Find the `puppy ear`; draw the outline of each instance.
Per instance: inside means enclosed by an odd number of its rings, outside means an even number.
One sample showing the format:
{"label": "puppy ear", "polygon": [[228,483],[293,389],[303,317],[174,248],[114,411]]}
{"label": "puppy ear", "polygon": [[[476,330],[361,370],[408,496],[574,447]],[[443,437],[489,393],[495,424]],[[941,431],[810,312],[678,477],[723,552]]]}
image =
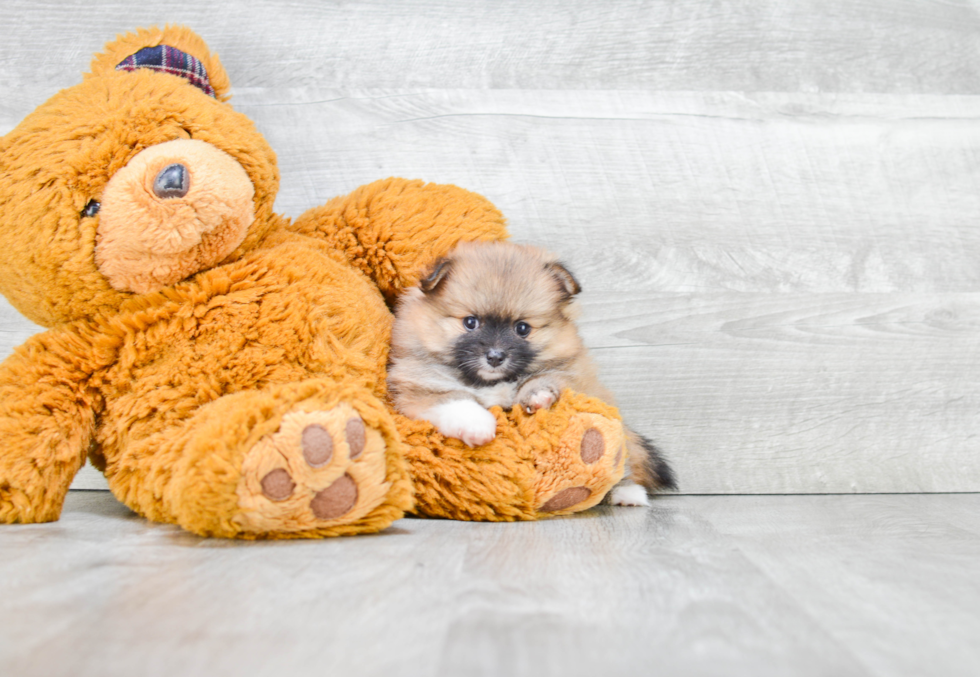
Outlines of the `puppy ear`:
{"label": "puppy ear", "polygon": [[419,283],[421,289],[425,294],[429,294],[438,291],[445,279],[451,271],[452,267],[452,261],[444,257],[437,260],[433,265],[432,271],[424,278]]}
{"label": "puppy ear", "polygon": [[563,296],[562,300],[566,301],[581,292],[581,287],[571,272],[558,262],[553,262],[546,265],[546,269],[556,280],[559,284],[559,289]]}

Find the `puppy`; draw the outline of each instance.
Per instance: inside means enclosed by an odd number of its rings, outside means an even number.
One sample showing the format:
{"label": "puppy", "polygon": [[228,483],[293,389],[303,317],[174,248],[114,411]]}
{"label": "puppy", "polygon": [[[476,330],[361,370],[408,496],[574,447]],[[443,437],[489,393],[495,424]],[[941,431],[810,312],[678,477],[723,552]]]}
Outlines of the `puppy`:
{"label": "puppy", "polygon": [[[565,387],[614,403],[611,393],[598,381],[596,369],[574,325],[577,306],[572,299],[582,290],[573,275],[551,255],[537,248],[502,242],[460,244],[452,253],[436,262],[426,277],[402,296],[396,308],[387,384],[397,410],[408,417],[432,422],[444,436],[458,438],[471,447],[486,444],[496,436],[496,418],[486,409],[497,404],[506,410],[517,404],[530,413],[552,406]],[[619,505],[648,505],[647,491],[676,488],[673,473],[655,445],[627,427],[628,468],[626,477],[610,492],[610,502]]]}

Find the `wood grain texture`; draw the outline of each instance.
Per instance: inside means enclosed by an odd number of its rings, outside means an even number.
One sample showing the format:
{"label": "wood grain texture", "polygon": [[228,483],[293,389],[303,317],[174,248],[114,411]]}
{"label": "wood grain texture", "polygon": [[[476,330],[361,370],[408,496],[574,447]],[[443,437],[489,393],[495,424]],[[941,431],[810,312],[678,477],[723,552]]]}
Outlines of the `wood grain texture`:
{"label": "wood grain texture", "polygon": [[980,234],[971,223],[980,206],[980,98],[922,96],[616,92],[442,91],[377,93],[248,90],[238,96],[236,105],[253,118],[279,151],[284,181],[277,207],[291,215],[378,176],[405,175],[461,184],[491,197],[508,216],[516,236],[556,248],[580,269],[595,273],[587,288],[613,290],[810,292],[973,291],[980,289]]}
{"label": "wood grain texture", "polygon": [[[677,467],[682,489],[691,493],[980,491],[977,433],[980,260],[980,72],[980,13],[974,3],[921,1],[710,3],[270,2],[149,5],[8,1],[5,40],[0,42],[0,132],[5,132],[54,91],[77,81],[91,56],[110,35],[147,23],[190,22],[220,54],[235,86],[233,104],[254,119],[278,153],[283,177],[276,209],[291,216],[381,176],[400,175],[461,185],[490,197],[507,215],[516,238],[558,250],[585,287],[583,330],[629,421],[660,442]],[[0,302],[0,357],[38,329]],[[86,469],[77,486],[105,487],[99,476]]]}
{"label": "wood grain texture", "polygon": [[606,295],[594,294],[585,308],[585,333],[606,380],[618,394],[625,419],[638,430],[661,443],[681,479],[681,490],[697,493],[735,493],[975,491],[980,482],[976,451],[980,422],[975,414],[980,407],[980,295],[974,294],[635,294],[623,293],[612,300]]}
{"label": "wood grain texture", "polygon": [[201,539],[171,526],[149,524],[130,513],[105,492],[71,492],[61,523],[6,527],[0,535],[0,674],[28,677],[143,675],[369,675],[567,677],[602,674],[895,676],[931,674],[966,677],[980,671],[980,591],[975,574],[980,552],[980,495],[755,497],[664,497],[650,509],[603,508],[575,517],[534,523],[488,524],[402,519],[381,535],[314,542],[229,542]]}
{"label": "wood grain texture", "polygon": [[[833,638],[855,648],[855,655],[870,674],[971,674],[980,669],[976,639],[980,590],[976,577],[977,535],[980,531],[980,496],[949,497],[916,495],[899,497],[865,497],[855,502],[833,497],[788,498],[777,503],[762,498],[742,498],[735,508],[721,498],[695,504],[698,515],[709,521],[722,537],[734,537],[742,554],[824,626]],[[919,651],[923,646],[943,646],[942,668],[935,656]],[[928,553],[943,553],[937,559]]]}
{"label": "wood grain texture", "polygon": [[31,69],[5,69],[0,76],[0,87],[18,86],[28,80],[43,81],[52,91],[72,83],[79,64],[113,35],[137,26],[172,22],[189,24],[205,36],[222,57],[238,86],[339,87],[380,87],[701,90],[980,94],[980,14],[969,1],[900,0],[824,1],[741,0],[721,4],[616,0],[606,3],[504,0],[364,0],[357,2],[307,0],[198,3],[192,0],[140,4],[109,0],[93,2],[6,0],[4,52],[35,66]]}

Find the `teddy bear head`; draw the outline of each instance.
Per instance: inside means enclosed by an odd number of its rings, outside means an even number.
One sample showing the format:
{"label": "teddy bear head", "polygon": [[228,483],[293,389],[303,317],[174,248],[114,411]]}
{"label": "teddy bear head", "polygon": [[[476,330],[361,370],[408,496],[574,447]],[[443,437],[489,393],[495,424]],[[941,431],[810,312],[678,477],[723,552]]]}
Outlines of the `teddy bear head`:
{"label": "teddy bear head", "polygon": [[34,111],[0,141],[0,290],[24,315],[45,327],[113,311],[133,296],[156,292],[254,248],[278,221],[272,210],[279,179],[274,153],[251,121],[228,104],[229,80],[220,63],[198,36],[185,28],[145,29],[119,37],[95,57],[82,83],[61,91]]}

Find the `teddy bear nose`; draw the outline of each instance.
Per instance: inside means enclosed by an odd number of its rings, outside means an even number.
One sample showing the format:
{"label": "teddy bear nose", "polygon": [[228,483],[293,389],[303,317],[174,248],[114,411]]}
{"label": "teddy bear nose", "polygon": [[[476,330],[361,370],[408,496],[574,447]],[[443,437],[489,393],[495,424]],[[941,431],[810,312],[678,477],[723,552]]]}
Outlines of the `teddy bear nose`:
{"label": "teddy bear nose", "polygon": [[503,363],[506,358],[506,353],[501,350],[494,348],[487,351],[486,356],[487,361],[492,367],[496,367]]}
{"label": "teddy bear nose", "polygon": [[187,169],[184,165],[177,163],[169,165],[163,169],[156,175],[153,186],[153,191],[156,196],[162,199],[179,198],[185,196],[189,189],[189,174]]}

